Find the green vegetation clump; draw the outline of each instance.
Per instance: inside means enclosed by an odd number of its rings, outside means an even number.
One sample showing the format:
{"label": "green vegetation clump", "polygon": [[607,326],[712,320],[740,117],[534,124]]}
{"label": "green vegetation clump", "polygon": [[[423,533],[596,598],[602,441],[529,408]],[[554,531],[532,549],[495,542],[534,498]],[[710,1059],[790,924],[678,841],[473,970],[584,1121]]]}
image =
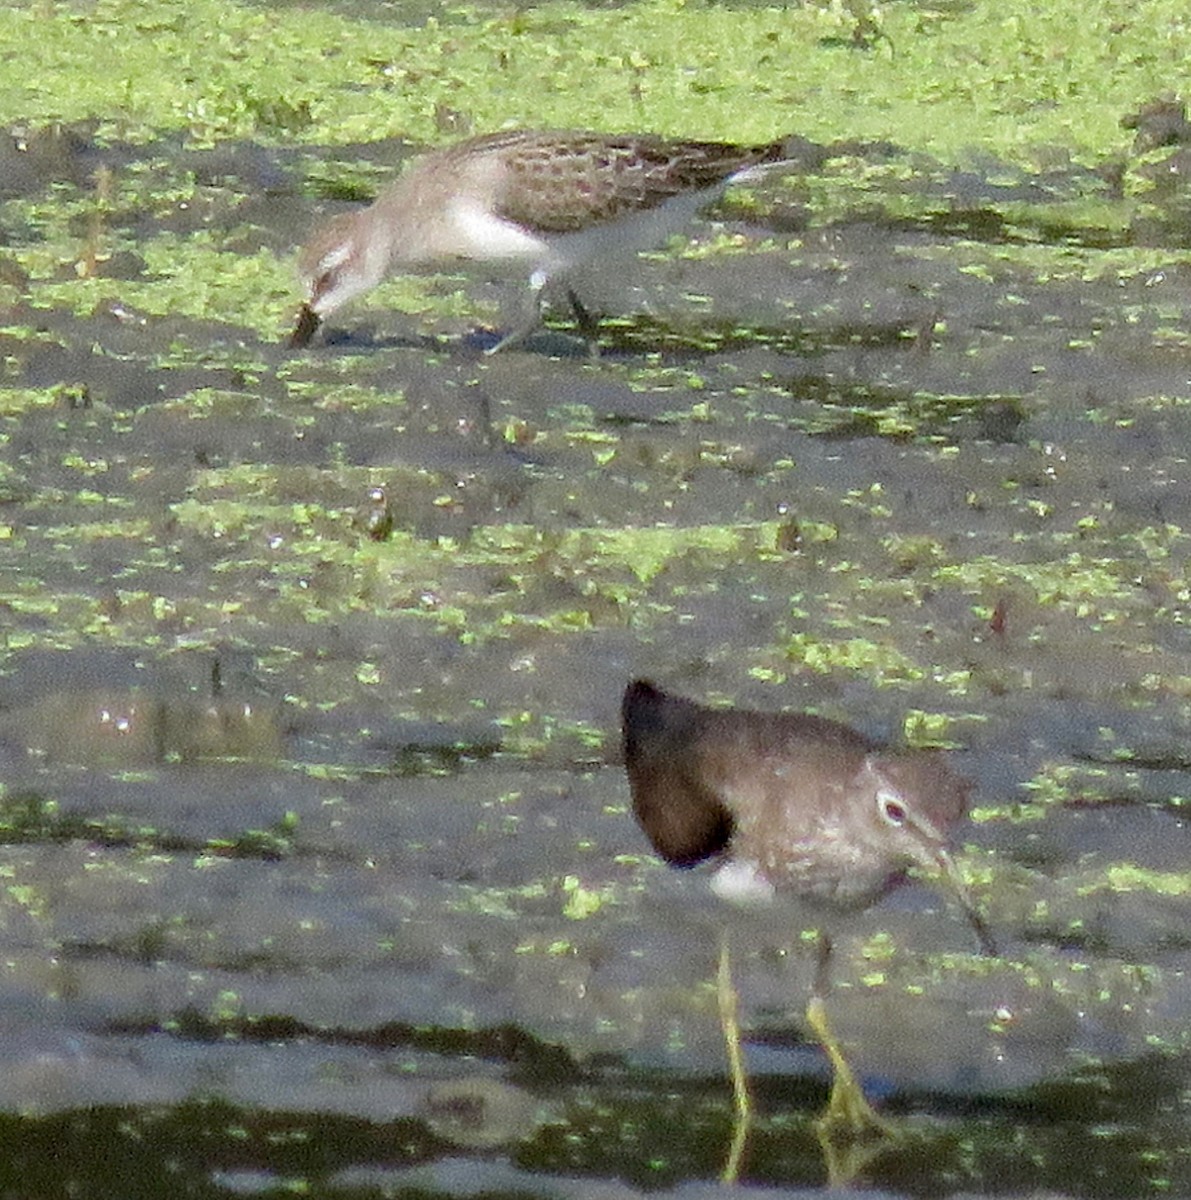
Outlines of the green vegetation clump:
{"label": "green vegetation clump", "polygon": [[795,131],[816,140],[883,139],[948,160],[972,153],[1038,166],[1059,155],[1092,162],[1124,147],[1119,118],[1169,87],[1185,68],[1186,5],[1170,0],[1139,6],[1120,0],[1099,0],[1074,10],[1060,2],[938,6],[898,5],[857,17],[854,5],[721,5],[652,0],[612,9],[557,0],[528,8],[427,4],[416,10],[377,4],[339,10],[239,4],[223,0],[105,0],[89,6],[47,0],[0,10],[0,54],[22,66],[0,80],[0,124],[96,121],[105,136],[143,141],[178,132],[197,145],[238,138],[319,144],[401,137],[423,142],[447,140],[452,129],[526,125],[635,128],[752,141]]}

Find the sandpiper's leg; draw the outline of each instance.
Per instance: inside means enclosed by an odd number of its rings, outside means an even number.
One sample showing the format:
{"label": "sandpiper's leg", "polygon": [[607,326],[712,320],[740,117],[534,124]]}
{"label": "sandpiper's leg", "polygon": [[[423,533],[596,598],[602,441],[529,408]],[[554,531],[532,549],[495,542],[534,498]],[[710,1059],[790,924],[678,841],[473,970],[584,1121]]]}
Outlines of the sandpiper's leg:
{"label": "sandpiper's leg", "polygon": [[833,1186],[847,1186],[899,1138],[899,1131],[873,1110],[830,1027],[824,1001],[830,985],[829,966],[832,949],[831,940],[820,932],[817,936],[818,960],[814,987],[806,1012],[806,1019],[828,1057],[832,1071],[832,1088],[827,1108],[814,1125],[823,1154],[829,1183]]}
{"label": "sandpiper's leg", "polygon": [[738,1179],[748,1141],[752,1119],[752,1102],[744,1060],[740,1031],[738,996],[731,977],[729,942],[727,930],[721,930],[719,961],[717,973],[717,994],[722,1028],[726,1046],[734,1101],[733,1136],[727,1160],[721,1174],[721,1182],[734,1183]]}
{"label": "sandpiper's leg", "polygon": [[832,1070],[832,1087],[828,1105],[818,1122],[820,1127],[834,1137],[847,1138],[864,1138],[874,1136],[894,1136],[896,1132],[893,1126],[879,1116],[869,1103],[858,1080],[845,1058],[838,1042],[832,1033],[822,998],[814,995],[808,1004],[806,1018],[830,1061]]}
{"label": "sandpiper's leg", "polygon": [[821,932],[817,936],[818,958],[814,987],[806,1012],[806,1019],[828,1057],[832,1070],[832,1088],[828,1106],[818,1122],[820,1128],[839,1138],[863,1138],[875,1136],[892,1136],[894,1128],[875,1112],[865,1097],[861,1085],[846,1060],[841,1047],[831,1030],[826,1011],[825,999],[830,987],[829,967],[832,948],[831,940]]}
{"label": "sandpiper's leg", "polygon": [[580,331],[587,343],[590,356],[594,359],[598,359],[600,354],[598,335],[599,319],[590,312],[581,302],[573,289],[567,288],[567,295]]}
{"label": "sandpiper's leg", "polygon": [[486,355],[493,355],[504,350],[520,344],[541,326],[542,297],[547,277],[536,271],[531,277],[528,300],[521,315],[519,322],[493,346],[484,351]]}

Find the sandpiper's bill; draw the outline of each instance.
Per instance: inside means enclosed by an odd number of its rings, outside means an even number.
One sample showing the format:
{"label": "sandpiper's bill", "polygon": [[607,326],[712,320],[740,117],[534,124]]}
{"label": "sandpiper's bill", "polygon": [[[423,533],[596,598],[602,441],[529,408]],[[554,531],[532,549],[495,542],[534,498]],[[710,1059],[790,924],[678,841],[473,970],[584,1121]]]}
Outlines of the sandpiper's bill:
{"label": "sandpiper's bill", "polygon": [[[423,156],[366,209],[336,216],[319,229],[301,253],[298,266],[306,295],[290,345],[307,346],[325,317],[378,284],[391,271],[448,269],[465,263],[505,264],[529,274],[530,296],[522,319],[489,353],[520,343],[539,325],[542,293],[551,280],[564,285],[569,272],[587,263],[655,246],[686,225],[699,209],[717,198],[730,183],[783,160],[783,142],[749,145],[576,131],[514,131],[475,137]],[[566,292],[584,335],[594,344],[595,323],[568,285]]]}

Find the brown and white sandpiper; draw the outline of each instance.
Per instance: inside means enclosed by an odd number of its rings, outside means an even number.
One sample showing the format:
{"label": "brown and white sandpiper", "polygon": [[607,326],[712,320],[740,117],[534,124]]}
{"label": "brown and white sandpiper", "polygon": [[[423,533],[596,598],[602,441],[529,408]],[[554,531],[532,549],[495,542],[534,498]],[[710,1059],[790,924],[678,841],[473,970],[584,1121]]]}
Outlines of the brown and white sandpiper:
{"label": "brown and white sandpiper", "polygon": [[[709,708],[667,693],[644,679],[629,683],[622,702],[624,756],[635,816],[657,852],[673,866],[689,867],[712,857],[721,861],[711,885],[718,894],[737,901],[768,902],[778,893],[794,896],[826,919],[868,908],[897,886],[916,867],[942,877],[960,902],[984,953],[995,954],[994,942],[970,898],[950,853],[950,833],[967,811],[969,782],[952,772],[938,755],[923,751],[885,752],[849,726],[812,715]],[[819,1131],[834,1182],[848,1177],[837,1149],[893,1131],[872,1111],[828,1024],[825,1002],[829,988],[830,937],[818,931],[818,965],[806,1017],[832,1063],[832,1091]],[[737,1112],[735,1134],[723,1176],[728,1182],[737,1178],[752,1116],[725,940],[721,942],[719,991]]]}
{"label": "brown and white sandpiper", "polygon": [[[391,271],[449,269],[466,263],[501,264],[529,273],[530,297],[522,319],[489,353],[518,344],[539,325],[542,293],[551,281],[564,282],[571,271],[586,263],[655,246],[688,223],[697,210],[717,198],[731,182],[783,159],[783,142],[746,145],[576,131],[513,131],[475,137],[423,156],[366,209],[339,215],[318,230],[300,254],[298,267],[306,295],[290,345],[307,346],[325,317],[375,286]],[[569,287],[566,292],[584,335],[593,342],[596,324]]]}

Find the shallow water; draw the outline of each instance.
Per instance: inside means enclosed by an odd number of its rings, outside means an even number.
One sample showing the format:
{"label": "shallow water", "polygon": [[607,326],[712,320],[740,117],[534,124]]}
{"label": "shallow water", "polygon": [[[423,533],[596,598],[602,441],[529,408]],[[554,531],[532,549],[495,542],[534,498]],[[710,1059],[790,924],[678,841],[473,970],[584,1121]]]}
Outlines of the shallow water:
{"label": "shallow water", "polygon": [[[299,195],[297,157],[243,145],[199,175],[204,203],[108,216],[108,235],[128,242],[101,308],[81,315],[3,274],[3,346],[0,745],[4,784],[0,1088],[7,1195],[82,1195],[117,1171],[129,1194],[249,1194],[300,1180],[320,1194],[495,1191],[580,1194],[596,1180],[651,1188],[716,1177],[732,1119],[712,982],[718,929],[729,927],[761,1112],[747,1179],[781,1188],[818,1187],[825,1169],[810,1125],[825,1096],[824,1068],[801,1019],[814,959],[801,935],[806,912],[727,913],[698,876],[665,871],[633,824],[616,746],[616,709],[626,679],[644,673],[690,695],[815,710],[881,737],[948,743],[977,789],[964,866],[1003,955],[980,960],[964,920],[923,882],[839,930],[832,1015],[868,1085],[907,1133],[863,1178],[892,1193],[1176,1194],[1186,1187],[1187,862],[1188,599],[1191,286],[1177,196],[1105,231],[1070,219],[1079,200],[1113,203],[1109,183],[1074,167],[1040,180],[945,172],[927,161],[882,178],[895,147],[836,147],[792,180],[767,180],[745,216],[729,207],[720,254],[652,257],[584,280],[584,301],[616,318],[594,364],[560,326],[521,351],[486,360],[476,327],[508,290],[482,281],[432,283],[461,300],[458,316],[354,310],[306,354],[221,320],[140,315],[119,298],[142,236],[213,228],[281,253],[324,207]],[[85,183],[98,160],[133,171],[139,151],[95,144],[84,129],[38,159],[20,194]],[[813,200],[861,162],[875,177],[862,205],[825,217]],[[374,542],[362,524],[371,487],[386,487],[394,533]],[[181,171],[201,161],[161,145],[151,151]]]}

